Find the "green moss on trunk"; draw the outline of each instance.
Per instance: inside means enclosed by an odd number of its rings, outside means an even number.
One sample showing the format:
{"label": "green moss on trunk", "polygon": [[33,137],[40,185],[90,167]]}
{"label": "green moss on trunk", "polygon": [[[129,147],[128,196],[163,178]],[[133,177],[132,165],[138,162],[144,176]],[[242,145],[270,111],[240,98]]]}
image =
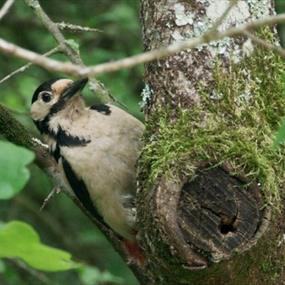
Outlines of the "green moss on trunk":
{"label": "green moss on trunk", "polygon": [[[142,176],[145,181],[152,183],[159,176],[165,173],[170,176],[177,177],[181,175],[192,177],[201,162],[209,162],[213,165],[227,165],[233,175],[244,176],[249,182],[257,180],[265,197],[265,202],[278,209],[280,208],[280,198],[279,187],[284,183],[285,157],[284,148],[274,149],[273,144],[279,124],[285,113],[285,99],[283,89],[283,82],[284,64],[281,58],[273,52],[260,48],[256,48],[253,54],[238,63],[231,62],[226,68],[222,62],[218,60],[214,65],[212,86],[199,85],[200,103],[188,109],[171,110],[168,106],[161,106],[156,112],[151,114],[146,124],[145,147],[140,162],[140,168],[143,172]],[[267,28],[261,34],[272,41],[271,33]]]}

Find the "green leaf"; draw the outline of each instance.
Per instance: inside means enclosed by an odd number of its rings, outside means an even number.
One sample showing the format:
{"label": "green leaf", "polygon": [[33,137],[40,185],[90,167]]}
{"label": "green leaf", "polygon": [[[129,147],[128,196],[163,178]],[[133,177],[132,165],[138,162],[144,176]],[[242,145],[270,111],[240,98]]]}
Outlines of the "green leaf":
{"label": "green leaf", "polygon": [[25,223],[18,221],[14,221],[7,223],[4,227],[0,228],[0,258],[20,258],[30,266],[38,270],[47,271],[62,271],[71,269],[81,266],[77,263],[76,263],[71,260],[71,255],[67,252],[57,249],[41,244],[39,236],[31,226]]}
{"label": "green leaf", "polygon": [[79,43],[77,42],[73,39],[69,39],[65,41],[69,47],[70,47],[76,52],[79,54],[80,52],[79,47],[80,49]]}
{"label": "green leaf", "polygon": [[16,195],[19,191],[23,189],[30,176],[30,174],[28,170],[25,166],[31,162],[34,158],[34,153],[22,147],[17,146],[9,142],[4,141],[0,141],[0,199],[9,199]]}
{"label": "green leaf", "polygon": [[282,144],[285,140],[285,117],[282,122],[280,127],[279,128],[277,133],[276,136],[274,143],[274,147],[276,147],[280,144]]}

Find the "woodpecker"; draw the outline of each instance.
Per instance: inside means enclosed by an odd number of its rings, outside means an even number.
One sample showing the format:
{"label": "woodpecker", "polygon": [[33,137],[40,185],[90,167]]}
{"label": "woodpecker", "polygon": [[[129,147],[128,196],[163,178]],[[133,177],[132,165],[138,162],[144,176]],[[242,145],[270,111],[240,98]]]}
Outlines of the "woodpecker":
{"label": "woodpecker", "polygon": [[144,124],[123,110],[110,104],[99,104],[87,107],[81,93],[89,79],[82,79],[75,81],[67,79],[51,79],[40,85],[33,94],[31,108],[31,117],[49,147],[51,153],[57,162],[62,175],[63,180],[70,192],[77,196],[81,203],[91,214],[100,219],[122,237],[129,241],[134,241],[136,233],[135,226],[135,211],[134,207],[136,164],[142,145],[141,139],[144,128]]}

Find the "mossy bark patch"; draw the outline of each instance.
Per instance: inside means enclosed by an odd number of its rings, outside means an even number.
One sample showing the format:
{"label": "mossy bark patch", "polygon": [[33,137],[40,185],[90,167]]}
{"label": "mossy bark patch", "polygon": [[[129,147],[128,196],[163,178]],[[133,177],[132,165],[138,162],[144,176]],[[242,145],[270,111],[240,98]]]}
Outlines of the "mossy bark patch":
{"label": "mossy bark patch", "polygon": [[[197,285],[230,284],[249,284],[268,285],[284,279],[284,271],[281,267],[284,257],[283,243],[277,247],[285,231],[278,224],[283,202],[282,192],[284,176],[284,148],[274,149],[273,144],[275,134],[285,110],[282,75],[284,71],[284,65],[281,59],[271,51],[256,47],[245,37],[237,37],[203,45],[198,48],[181,52],[173,56],[147,64],[146,69],[147,99],[144,106],[147,117],[146,123],[145,146],[139,165],[138,218],[141,240],[149,261],[148,268],[154,284],[193,284]],[[199,211],[193,214],[192,203],[205,204],[203,197],[203,185],[208,185],[206,191],[219,186],[223,176],[226,187],[220,188],[228,194],[250,192],[251,186],[256,185],[257,192],[262,194],[261,204],[249,199],[257,215],[247,215],[249,207],[244,203],[242,213],[246,220],[252,219],[254,226],[249,229],[252,234],[265,219],[269,225],[266,235],[258,228],[255,238],[242,242],[247,251],[243,253],[234,254],[235,250],[216,264],[210,263],[212,250],[199,251],[201,240],[223,246],[223,237],[219,240],[205,235],[197,242],[189,238],[181,226],[180,219],[186,223],[187,230],[196,231],[190,226],[194,219],[199,219]],[[193,32],[198,35],[210,25],[217,14],[215,9],[209,8],[212,4],[219,5],[229,1],[204,0],[180,1],[142,0],[142,11],[144,42],[147,50],[174,42],[193,37]],[[235,206],[229,207],[227,199],[220,199],[222,206],[216,206],[216,197],[211,202],[211,210],[225,208],[223,213],[210,213],[201,223],[201,228],[213,217],[216,221],[214,231],[220,226],[221,234],[234,235],[236,230]],[[273,0],[252,0],[239,4],[248,11],[243,14],[247,19],[238,15],[240,11],[233,9],[230,25],[248,21],[273,13]],[[263,29],[257,35],[275,44],[274,29]],[[264,204],[266,209],[273,208],[277,209],[275,219],[271,220],[261,218]],[[227,169],[225,176],[218,174],[206,179],[210,172],[219,169]],[[188,185],[188,194],[193,194],[189,199],[183,196],[183,185]],[[201,169],[206,173],[203,177],[205,184],[199,182]],[[197,188],[195,194],[191,190],[197,181]],[[242,183],[233,183],[232,177],[235,181],[241,179]],[[184,211],[188,217],[180,215]],[[258,240],[255,247],[252,242]],[[204,264],[210,265],[206,270]]]}
{"label": "mossy bark patch", "polygon": [[[222,61],[217,60],[213,73],[213,82],[211,87],[200,84],[199,88],[200,102],[192,107],[175,109],[163,105],[152,114],[147,121],[146,144],[141,161],[141,168],[148,173],[146,179],[152,182],[163,173],[173,177],[186,176],[190,178],[194,175],[197,168],[201,162],[206,161],[211,162],[211,165],[227,165],[233,175],[242,175],[250,182],[257,182],[265,197],[265,201],[276,208],[280,208],[280,195],[279,190],[284,181],[285,152],[283,147],[276,149],[272,146],[280,122],[285,113],[285,98],[283,90],[284,85],[283,80],[284,64],[281,58],[272,52],[257,47],[253,54],[238,63],[230,62],[227,69]],[[263,31],[263,35],[270,37],[270,31]],[[154,135],[153,130],[158,130]]]}

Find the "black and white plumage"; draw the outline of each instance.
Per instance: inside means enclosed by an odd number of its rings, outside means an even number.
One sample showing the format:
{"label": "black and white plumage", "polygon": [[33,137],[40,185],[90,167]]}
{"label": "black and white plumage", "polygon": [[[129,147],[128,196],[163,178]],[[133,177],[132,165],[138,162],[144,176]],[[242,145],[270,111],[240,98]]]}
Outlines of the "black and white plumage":
{"label": "black and white plumage", "polygon": [[87,82],[85,78],[74,82],[67,79],[55,79],[47,81],[38,87],[33,96],[31,110],[31,115],[37,127],[44,137],[61,170],[63,179],[70,190],[74,193],[89,212],[99,218],[120,235],[128,240],[134,240],[135,236],[134,223],[134,210],[131,202],[135,194],[135,165],[141,149],[141,137],[145,126],[138,120],[118,107],[111,105],[95,105],[91,107],[86,107],[80,92]]}

